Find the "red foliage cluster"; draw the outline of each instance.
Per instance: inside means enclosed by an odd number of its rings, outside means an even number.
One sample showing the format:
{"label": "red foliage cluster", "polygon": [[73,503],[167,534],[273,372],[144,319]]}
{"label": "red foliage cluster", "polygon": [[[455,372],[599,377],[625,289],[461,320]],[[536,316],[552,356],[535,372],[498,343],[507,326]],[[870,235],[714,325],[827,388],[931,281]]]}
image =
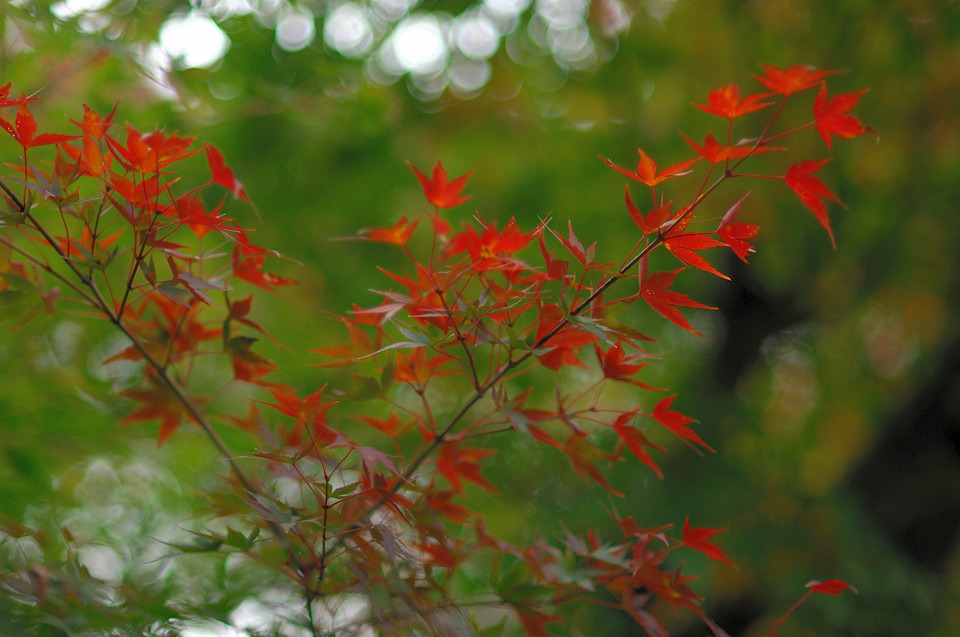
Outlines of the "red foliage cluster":
{"label": "red foliage cluster", "polygon": [[[359,232],[359,239],[397,246],[409,259],[409,272],[389,272],[378,303],[338,317],[347,330],[346,342],[314,350],[326,356],[323,366],[352,366],[353,388],[315,390],[302,399],[293,389],[267,379],[276,366],[253,349],[265,330],[251,318],[253,295],[237,300],[233,290],[247,283],[271,292],[295,282],[263,270],[275,252],[252,244],[249,232],[223,211],[226,195],[210,206],[205,190],[218,185],[241,201],[249,198],[218,150],[174,133],[115,131],[116,109],[104,117],[85,107],[78,135],[39,133],[28,105],[33,98],[8,99],[9,85],[0,89],[0,107],[18,109],[14,120],[0,123],[20,147],[19,180],[3,180],[1,291],[13,285],[35,289],[39,310],[52,311],[61,294],[94,310],[128,336],[131,345],[106,360],[142,361],[142,382],[120,393],[137,404],[121,424],[158,421],[161,445],[186,421],[200,427],[229,461],[239,498],[267,533],[238,544],[211,531],[210,546],[234,546],[275,565],[305,592],[306,606],[348,593],[366,593],[369,625],[433,625],[456,604],[509,608],[529,635],[546,635],[560,605],[582,599],[621,607],[650,635],[667,634],[651,605],[653,600],[694,612],[718,635],[723,631],[708,619],[686,573],[666,558],[675,550],[693,550],[732,567],[734,562],[709,539],[720,529],[695,528],[685,519],[680,538],[668,535],[669,526],[646,528],[613,512],[623,537],[605,542],[594,530],[582,536],[567,531],[557,547],[540,538],[519,547],[492,537],[470,499],[472,489],[495,495],[508,488],[483,473],[497,453],[489,441],[494,434],[514,433],[563,454],[576,474],[620,497],[605,470],[628,451],[660,478],[665,477],[653,454],[666,452],[665,432],[697,451],[714,451],[691,426],[697,421],[673,408],[674,394],[623,408],[603,400],[608,383],[627,383],[646,393],[664,391],[645,381],[651,337],[617,318],[626,306],[641,301],[669,322],[702,337],[680,308],[714,309],[673,288],[680,274],[691,267],[727,279],[703,254],[724,247],[746,262],[759,226],[735,220],[748,195],[730,204],[714,231],[694,220],[723,183],[745,177],[783,180],[834,240],[825,202],[839,200],[815,174],[830,158],[796,161],[782,174],[746,174],[740,167],[754,156],[789,152],[782,140],[813,127],[830,151],[834,137],[851,138],[871,130],[848,113],[865,91],[828,97],[825,79],[832,71],[768,67],[757,79],[768,91],[742,96],[738,85],[721,86],[695,107],[725,120],[720,139],[710,131],[701,143],[686,139],[696,155],[662,169],[642,148],[634,171],[603,160],[620,174],[648,189],[649,210],[641,209],[625,186],[627,217],[640,230],[635,246],[617,265],[597,260],[596,245],[585,246],[571,224],[561,233],[542,220],[522,230],[523,222],[451,221],[444,216],[470,198],[462,194],[471,173],[451,179],[439,161],[430,176],[410,164],[430,207],[420,216]],[[235,412],[192,390],[201,359],[226,356],[235,382],[257,387],[267,395]],[[218,436],[213,421],[237,425],[257,436],[256,474],[239,462]],[[776,133],[784,104],[796,93],[816,89],[810,122]],[[173,167],[203,150],[211,177],[196,188],[185,189]],[[553,391],[539,396],[532,388],[572,366],[594,379],[573,392],[556,379]],[[663,187],[701,168],[704,175],[684,205],[673,205]],[[741,142],[733,137],[735,120],[764,111],[772,112],[759,135]],[[483,563],[490,577],[484,590],[460,590],[456,572]],[[293,479],[303,486],[303,500],[294,506],[268,486],[277,478]],[[649,254],[661,247],[678,262],[674,268],[651,273]],[[42,145],[56,147],[47,172],[38,169],[27,153]],[[807,591],[837,594],[849,586],[831,579]],[[57,225],[35,213],[41,204],[60,213]],[[264,419],[256,404],[272,407],[282,420],[277,423]],[[310,629],[327,632],[339,626],[320,626],[308,610]],[[19,195],[7,183],[23,183]]]}

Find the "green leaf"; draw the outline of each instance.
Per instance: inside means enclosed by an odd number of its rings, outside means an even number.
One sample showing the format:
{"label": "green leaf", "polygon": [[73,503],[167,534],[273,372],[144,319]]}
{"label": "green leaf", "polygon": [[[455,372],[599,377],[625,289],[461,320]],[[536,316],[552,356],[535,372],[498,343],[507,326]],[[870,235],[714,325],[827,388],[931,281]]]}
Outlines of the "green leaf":
{"label": "green leaf", "polygon": [[355,482],[350,484],[340,487],[334,490],[330,494],[331,497],[338,498],[343,498],[350,494],[354,491],[360,486],[360,482]]}

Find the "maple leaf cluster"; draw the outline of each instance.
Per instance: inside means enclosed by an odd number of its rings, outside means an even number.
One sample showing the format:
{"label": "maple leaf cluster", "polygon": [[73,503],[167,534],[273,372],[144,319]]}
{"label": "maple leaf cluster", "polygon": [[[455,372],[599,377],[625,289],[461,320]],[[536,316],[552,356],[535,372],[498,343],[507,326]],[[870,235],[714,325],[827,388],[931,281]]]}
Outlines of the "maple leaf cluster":
{"label": "maple leaf cluster", "polygon": [[[258,350],[261,339],[276,342],[253,317],[254,295],[236,292],[249,286],[275,294],[296,282],[263,269],[280,254],[251,242],[252,231],[225,212],[228,197],[248,203],[251,198],[217,149],[172,132],[116,129],[116,108],[104,117],[85,106],[77,135],[39,133],[26,96],[8,100],[10,85],[0,88],[0,108],[16,109],[14,120],[0,119],[18,149],[20,194],[3,179],[2,255],[0,288],[16,284],[34,290],[39,308],[52,312],[61,294],[111,322],[129,341],[103,363],[126,361],[141,365],[140,381],[119,391],[135,405],[119,424],[158,423],[157,443],[164,444],[186,422],[202,430],[227,461],[236,495],[230,512],[254,525],[249,534],[211,532],[201,536],[205,547],[233,547],[277,568],[301,590],[307,605],[364,593],[374,625],[391,624],[395,632],[424,626],[442,631],[438,611],[452,603],[458,572],[484,566],[492,576],[483,603],[508,610],[529,635],[545,635],[559,605],[603,594],[651,635],[666,635],[653,600],[693,613],[718,635],[691,583],[695,578],[668,564],[674,550],[696,551],[731,568],[735,563],[711,540],[720,529],[693,527],[686,518],[679,539],[668,535],[669,526],[642,528],[629,516],[610,514],[623,533],[619,541],[602,541],[595,531],[515,546],[489,534],[475,497],[496,498],[510,488],[484,472],[499,457],[495,439],[514,434],[563,456],[576,476],[622,498],[627,487],[613,483],[608,468],[630,455],[660,479],[668,479],[658,460],[678,440],[696,453],[714,452],[676,398],[650,381],[650,368],[662,359],[645,326],[658,316],[693,334],[704,336],[684,312],[713,309],[674,287],[688,269],[728,280],[707,254],[726,249],[746,263],[759,226],[738,220],[750,192],[722,205],[722,187],[746,178],[783,181],[835,242],[826,205],[839,199],[816,175],[831,158],[793,160],[784,174],[747,173],[743,166],[767,155],[789,153],[785,140],[810,128],[831,151],[834,138],[849,139],[872,131],[849,113],[866,91],[830,96],[826,84],[833,71],[766,66],[757,80],[766,90],[744,96],[735,83],[713,90],[696,108],[723,121],[722,132],[684,139],[694,155],[663,167],[641,148],[635,170],[601,159],[629,182],[624,186],[625,224],[636,233],[636,244],[617,262],[599,260],[597,244],[582,241],[572,225],[512,217],[504,224],[460,213],[471,171],[451,179],[439,160],[429,173],[409,164],[428,204],[422,212],[401,214],[393,224],[359,231],[356,239],[393,246],[409,261],[400,271],[381,270],[385,280],[371,301],[335,318],[347,330],[344,341],[315,349],[322,367],[350,367],[341,387],[324,386],[306,393],[271,379],[281,370]],[[240,427],[256,441],[255,470],[244,466],[218,435],[215,422]],[[777,129],[786,101],[816,89],[809,123]],[[194,188],[185,187],[175,169],[202,151],[210,177]],[[198,370],[219,357],[230,372],[218,389],[196,379]],[[770,113],[760,136],[734,141],[734,128]],[[703,174],[678,205],[667,194],[694,172]],[[850,586],[838,580],[811,583],[808,593],[838,594]],[[618,318],[635,302],[651,309],[637,326]],[[608,400],[610,384],[631,387],[631,405]],[[59,223],[51,225],[35,214],[38,198],[59,213]],[[558,376],[573,367],[584,381],[573,391]],[[294,505],[275,485],[293,482],[300,493]],[[53,153],[47,165],[33,159],[39,148]],[[239,387],[243,398],[224,399]],[[657,271],[658,258],[672,264]]]}

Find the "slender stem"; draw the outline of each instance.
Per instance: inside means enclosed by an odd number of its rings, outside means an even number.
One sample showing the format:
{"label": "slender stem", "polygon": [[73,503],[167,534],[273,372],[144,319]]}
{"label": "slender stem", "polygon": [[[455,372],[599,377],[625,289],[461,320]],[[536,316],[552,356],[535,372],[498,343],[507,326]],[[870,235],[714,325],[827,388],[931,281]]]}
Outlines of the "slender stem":
{"label": "slender stem", "polygon": [[775,637],[779,629],[786,621],[789,616],[804,602],[812,595],[812,591],[808,591],[799,599],[779,618],[771,623],[768,634],[769,637]]}
{"label": "slender stem", "polygon": [[456,337],[463,349],[467,358],[468,365],[472,378],[474,388],[478,388],[480,384],[474,359],[473,354],[459,328],[445,297],[445,291],[441,290],[434,280],[435,289],[433,290],[440,300],[445,313],[454,331]]}
{"label": "slender stem", "polygon": [[0,180],[0,189],[2,189],[7,196],[11,199],[11,203],[22,212],[26,211],[25,210],[25,205],[9,188],[3,180]]}
{"label": "slender stem", "polygon": [[86,301],[92,306],[97,307],[97,299],[92,296],[86,289],[78,285],[61,273],[53,269],[49,265],[4,236],[0,235],[0,242],[30,261],[31,263],[59,281],[81,296]]}

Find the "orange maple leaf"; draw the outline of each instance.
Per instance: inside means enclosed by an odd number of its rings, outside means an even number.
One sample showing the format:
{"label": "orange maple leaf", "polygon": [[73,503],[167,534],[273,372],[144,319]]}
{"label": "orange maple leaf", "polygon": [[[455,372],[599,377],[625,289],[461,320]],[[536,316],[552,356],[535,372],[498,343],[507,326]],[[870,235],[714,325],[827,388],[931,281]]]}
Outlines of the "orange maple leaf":
{"label": "orange maple leaf", "polygon": [[611,161],[601,156],[600,158],[610,167],[633,180],[638,181],[653,188],[660,183],[668,179],[690,173],[690,167],[701,158],[683,161],[659,171],[657,164],[643,149],[638,149],[639,158],[636,171],[632,172],[617,166]]}
{"label": "orange maple leaf", "polygon": [[432,178],[429,178],[408,160],[408,164],[414,172],[422,187],[427,200],[438,208],[454,208],[472,197],[459,195],[472,173],[472,170],[456,178],[452,181],[448,181],[447,173],[441,162],[437,161],[433,170]]}
{"label": "orange maple leaf", "polygon": [[784,69],[768,65],[763,65],[765,76],[753,76],[756,80],[773,92],[786,96],[814,87],[825,77],[840,72],[832,70],[817,70],[809,66],[797,65]]}
{"label": "orange maple leaf", "polygon": [[762,109],[774,104],[774,102],[762,102],[772,93],[762,93],[749,95],[741,99],[739,88],[735,83],[713,90],[708,96],[708,104],[693,104],[693,106],[709,113],[731,119]]}

